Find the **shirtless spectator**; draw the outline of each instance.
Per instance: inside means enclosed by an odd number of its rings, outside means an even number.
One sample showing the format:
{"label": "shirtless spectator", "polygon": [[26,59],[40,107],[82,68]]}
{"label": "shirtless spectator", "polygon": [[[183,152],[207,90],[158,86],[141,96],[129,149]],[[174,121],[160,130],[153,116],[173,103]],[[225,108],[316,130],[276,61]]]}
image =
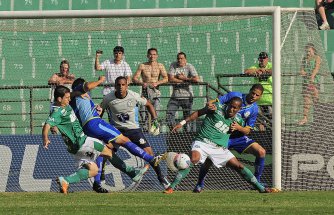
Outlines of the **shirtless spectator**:
{"label": "shirtless spectator", "polygon": [[50,78],[48,81],[48,84],[51,85],[62,85],[66,86],[67,85],[71,87],[71,85],[75,79],[75,78],[74,74],[69,73],[70,66],[68,61],[67,60],[63,60],[60,64],[60,72],[58,73],[54,73]]}
{"label": "shirtless spectator", "polygon": [[[163,84],[168,82],[168,78],[166,70],[163,64],[157,62],[158,56],[158,50],[155,48],[150,48],[147,52],[148,61],[139,65],[137,70],[132,79],[133,83],[136,83],[142,85],[142,95],[150,101],[153,105],[157,113],[160,109],[160,97],[161,93],[159,90],[159,85]],[[143,120],[147,121],[147,113],[141,116]]]}

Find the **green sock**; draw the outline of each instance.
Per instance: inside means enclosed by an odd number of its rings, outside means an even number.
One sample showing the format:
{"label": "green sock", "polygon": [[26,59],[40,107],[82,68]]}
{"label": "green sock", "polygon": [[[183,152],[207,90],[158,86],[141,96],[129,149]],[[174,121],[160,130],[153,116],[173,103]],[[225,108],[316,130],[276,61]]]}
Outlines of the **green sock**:
{"label": "green sock", "polygon": [[124,161],[119,158],[117,154],[113,152],[112,158],[110,159],[109,160],[112,165],[116,168],[125,173],[130,177],[132,178],[135,177],[136,174],[135,169],[133,166],[128,166]]}
{"label": "green sock", "polygon": [[188,168],[183,170],[179,170],[173,181],[170,186],[172,189],[176,189],[174,188],[188,175],[190,171],[193,166],[192,162]]}
{"label": "green sock", "polygon": [[262,184],[258,182],[258,181],[251,171],[246,167],[244,167],[240,172],[240,174],[246,181],[250,183],[257,189],[262,192],[265,189]]}
{"label": "green sock", "polygon": [[81,181],[89,178],[89,170],[87,169],[81,168],[83,169],[80,169],[76,172],[69,176],[63,178],[70,184],[73,183],[77,183]]}

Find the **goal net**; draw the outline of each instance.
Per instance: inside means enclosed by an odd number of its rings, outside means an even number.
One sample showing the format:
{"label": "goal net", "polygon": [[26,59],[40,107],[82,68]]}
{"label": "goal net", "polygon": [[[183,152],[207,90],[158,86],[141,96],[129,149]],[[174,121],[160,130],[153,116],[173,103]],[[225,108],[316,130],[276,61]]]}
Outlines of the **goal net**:
{"label": "goal net", "polygon": [[[245,69],[257,63],[257,58],[260,52],[267,52],[270,59],[274,59],[273,44],[273,16],[269,13],[247,15],[245,12],[236,15],[184,16],[149,16],[133,17],[93,18],[86,15],[81,18],[59,18],[1,19],[0,24],[0,54],[1,60],[0,125],[2,156],[1,162],[5,167],[2,174],[4,179],[0,187],[1,191],[39,191],[58,190],[53,179],[59,175],[68,175],[75,170],[73,159],[69,156],[59,135],[51,135],[52,145],[47,152],[42,147],[41,128],[49,113],[51,91],[47,83],[51,75],[58,72],[60,62],[65,59],[70,62],[70,72],[89,81],[95,80],[105,72],[94,70],[95,50],[104,50],[100,60],[113,60],[113,48],[118,45],[123,46],[125,50],[124,60],[130,65],[133,75],[139,64],[147,61],[146,53],[148,48],[158,48],[158,62],[163,64],[168,72],[171,63],[176,61],[176,54],[181,51],[187,53],[187,61],[195,67],[202,81],[209,84],[194,84],[190,88],[193,93],[193,111],[203,108],[208,99],[216,98],[218,94],[214,89],[220,84],[229,90],[247,93],[252,84],[257,82],[253,77],[231,77],[237,74],[242,74]],[[317,27],[314,12],[309,10],[293,10],[281,12],[281,49],[274,53],[281,53],[281,107],[282,137],[281,176],[282,188],[288,190],[331,189],[332,172],[331,159],[333,152],[331,142],[332,137],[330,116],[333,99],[332,93],[333,83]],[[167,105],[174,87],[168,84],[160,87],[161,93],[159,119],[161,126],[161,134],[157,136],[146,135],[156,153],[167,151],[188,153],[191,148],[192,140],[203,119],[194,122],[191,127],[176,134],[171,134],[166,121],[166,113]],[[316,102],[310,106],[307,123],[301,126],[297,123],[303,116],[304,98],[311,93],[303,88],[304,79],[300,74],[302,60],[305,55],[305,45],[311,42],[321,59],[321,65],[317,75],[318,81],[316,87],[318,91]],[[123,173],[108,164],[106,170],[105,188],[115,191],[126,190],[155,191],[163,189],[151,167],[140,183],[135,184]],[[272,126],[275,122],[260,114],[256,129],[250,136],[267,150],[265,170],[261,180],[272,187]],[[206,189],[249,189],[252,187],[230,168],[211,168],[206,181]],[[196,166],[176,190],[192,190],[197,180],[199,167]],[[118,153],[128,164],[141,168],[145,163],[121,148]],[[254,156],[234,154],[253,172]],[[72,190],[91,190],[90,181],[71,186]],[[102,88],[93,90],[92,95],[95,102],[100,103],[102,99]],[[167,169],[166,163],[162,162],[161,167],[163,172],[171,181],[176,173]],[[215,76],[220,74],[231,74],[230,78],[223,78],[219,84]],[[176,122],[183,119],[181,108],[176,115]],[[142,88],[132,85],[130,89],[140,93]],[[264,125],[264,132],[258,129],[259,125]]]}

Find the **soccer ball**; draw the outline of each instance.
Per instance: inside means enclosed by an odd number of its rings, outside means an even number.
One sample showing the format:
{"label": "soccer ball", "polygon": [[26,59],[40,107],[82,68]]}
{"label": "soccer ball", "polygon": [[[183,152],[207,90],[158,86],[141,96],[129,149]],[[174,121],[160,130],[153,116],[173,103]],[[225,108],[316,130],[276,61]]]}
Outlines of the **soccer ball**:
{"label": "soccer ball", "polygon": [[186,154],[181,153],[169,152],[166,159],[168,168],[173,171],[176,171],[185,169],[189,167],[191,162],[189,156]]}
{"label": "soccer ball", "polygon": [[177,169],[181,170],[186,169],[190,166],[190,161],[191,163],[189,156],[186,154],[180,153],[182,154],[177,154],[174,159],[174,164],[177,168]]}

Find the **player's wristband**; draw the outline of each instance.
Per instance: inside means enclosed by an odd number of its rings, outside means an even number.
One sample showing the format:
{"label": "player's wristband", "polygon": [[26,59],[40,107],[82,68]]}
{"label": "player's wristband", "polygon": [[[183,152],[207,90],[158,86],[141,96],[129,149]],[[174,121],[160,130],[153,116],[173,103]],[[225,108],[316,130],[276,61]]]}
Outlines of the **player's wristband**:
{"label": "player's wristband", "polygon": [[187,123],[186,120],[182,120],[180,123],[182,126],[186,124]]}

